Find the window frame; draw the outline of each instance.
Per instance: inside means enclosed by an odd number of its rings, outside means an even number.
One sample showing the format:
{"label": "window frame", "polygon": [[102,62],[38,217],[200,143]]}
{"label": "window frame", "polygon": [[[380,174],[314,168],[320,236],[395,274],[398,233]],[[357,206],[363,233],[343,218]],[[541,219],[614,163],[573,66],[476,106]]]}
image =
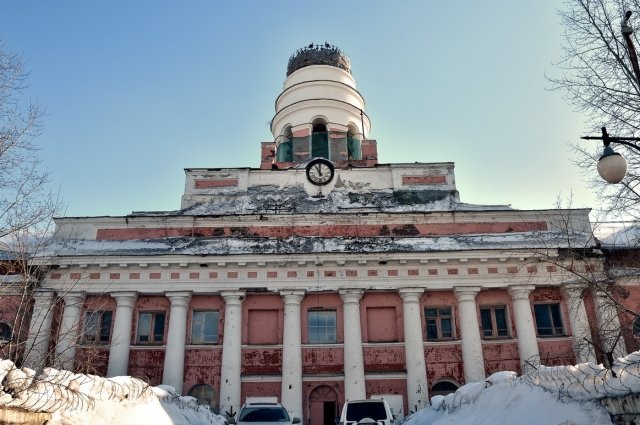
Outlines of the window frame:
{"label": "window frame", "polygon": [[[482,339],[489,340],[509,339],[511,337],[510,320],[509,311],[506,305],[479,305],[480,327]],[[504,310],[505,329],[506,333],[505,335],[500,335],[495,310]],[[485,335],[485,328],[483,325],[482,310],[489,310],[491,323],[491,335]]]}
{"label": "window frame", "polygon": [[[424,335],[426,341],[428,342],[451,341],[456,340],[455,315],[454,305],[444,306],[440,306],[424,306],[423,312],[425,324]],[[443,336],[443,330],[442,325],[443,319],[448,319],[450,322],[451,336]],[[436,332],[436,338],[434,339],[429,337],[430,320],[435,320]],[[436,316],[427,316],[427,310],[436,310]],[[445,310],[447,309],[450,311],[448,315],[441,315],[441,310]]]}
{"label": "window frame", "polygon": [[[220,314],[219,310],[211,309],[196,309],[192,310],[191,317],[191,326],[190,339],[189,341],[191,345],[216,345],[219,343],[220,337],[219,327],[220,323]],[[203,319],[202,328],[201,342],[194,342],[194,334],[196,334],[194,328],[196,321],[195,319],[196,315],[201,313],[204,314],[211,313],[215,313],[217,317],[215,324],[215,340],[210,342],[205,340],[206,338],[205,326],[206,322],[206,317]]]}
{"label": "window frame", "polygon": [[[163,345],[166,329],[166,318],[167,316],[166,311],[156,310],[150,311],[138,311],[138,319],[136,329],[136,345]],[[149,332],[148,337],[151,338],[147,341],[141,341],[140,338],[141,337],[140,330],[142,315],[151,315],[152,318],[149,325]],[[162,335],[159,341],[155,340],[156,335],[155,330],[158,315],[162,315]]]}
{"label": "window frame", "polygon": [[[564,325],[565,321],[563,315],[561,302],[543,302],[533,304],[533,313],[535,322],[537,338],[550,338],[568,336]],[[538,322],[538,316],[537,309],[545,306],[548,313],[548,319],[551,324],[551,334],[543,334],[540,332],[541,326]],[[553,306],[557,306],[557,317],[560,321],[559,326],[555,323],[554,313],[552,310]],[[557,332],[559,328],[561,332]]]}
{"label": "window frame", "polygon": [[[312,309],[307,309],[307,344],[338,344],[337,326],[337,310],[333,309]],[[333,313],[333,338],[329,338],[326,336],[332,336],[327,332],[322,332],[326,338],[322,339],[312,340],[311,323],[311,315],[319,313]],[[315,328],[322,329],[330,329],[330,326],[314,326]]]}
{"label": "window frame", "polygon": [[[110,344],[112,335],[113,319],[114,314],[113,310],[86,310],[84,314],[82,343],[86,345],[106,345]],[[102,341],[102,331],[104,331],[104,320],[107,313],[109,316],[109,323],[107,335],[107,339]],[[88,325],[88,321],[90,317],[97,317],[97,318],[93,332],[89,332]],[[88,338],[89,335],[94,336],[93,341]]]}
{"label": "window frame", "polygon": [[634,338],[640,338],[640,315],[633,320],[631,325],[632,327],[632,334]]}
{"label": "window frame", "polygon": [[8,322],[4,321],[0,321],[0,328],[4,330],[7,329],[9,334],[7,339],[4,334],[4,331],[0,333],[0,344],[5,344],[10,343],[15,341],[15,336],[13,328]]}

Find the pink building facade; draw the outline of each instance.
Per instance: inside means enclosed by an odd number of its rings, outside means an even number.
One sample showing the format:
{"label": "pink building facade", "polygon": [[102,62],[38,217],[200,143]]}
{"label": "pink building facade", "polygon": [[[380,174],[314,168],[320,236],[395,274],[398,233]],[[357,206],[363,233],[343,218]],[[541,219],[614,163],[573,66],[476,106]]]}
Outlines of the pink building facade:
{"label": "pink building facade", "polygon": [[575,271],[594,273],[602,267],[598,256],[565,264],[562,253],[578,246],[590,251],[594,246],[587,210],[515,210],[506,206],[467,205],[459,200],[452,163],[379,164],[375,141],[368,138],[371,124],[345,55],[332,46],[314,46],[299,50],[291,57],[282,94],[278,97],[272,127],[274,141],[261,144],[260,168],[188,169],[180,211],[138,212],[122,217],[60,217],[48,260],[52,265],[36,295],[28,340],[32,361],[51,360],[59,366],[112,376],[131,375],[145,378],[152,384],[168,384],[232,416],[249,397],[276,397],[293,414],[314,425],[332,424],[345,400],[385,396],[401,416],[427,406],[431,395],[447,393],[467,382],[480,381],[497,370],[517,370],[541,363],[549,365],[596,360],[596,352],[580,342],[596,335],[607,305],[578,286]]}

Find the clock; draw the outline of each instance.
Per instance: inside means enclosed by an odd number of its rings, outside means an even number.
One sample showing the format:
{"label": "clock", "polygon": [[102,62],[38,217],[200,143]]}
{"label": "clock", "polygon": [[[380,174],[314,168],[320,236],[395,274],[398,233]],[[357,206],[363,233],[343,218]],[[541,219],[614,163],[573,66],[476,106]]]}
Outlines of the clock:
{"label": "clock", "polygon": [[334,176],[334,167],[333,163],[326,159],[322,158],[317,158],[312,160],[307,164],[306,169],[306,175],[308,180],[313,184],[317,186],[322,186],[327,184],[331,182]]}

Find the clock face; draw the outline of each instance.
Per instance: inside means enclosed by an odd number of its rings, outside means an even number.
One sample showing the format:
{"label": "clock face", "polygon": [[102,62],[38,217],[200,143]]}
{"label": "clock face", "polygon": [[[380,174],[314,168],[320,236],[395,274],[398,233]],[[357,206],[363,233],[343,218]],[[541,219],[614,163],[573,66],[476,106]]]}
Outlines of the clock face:
{"label": "clock face", "polygon": [[323,158],[319,158],[311,161],[307,164],[306,171],[307,177],[310,182],[315,185],[320,186],[328,184],[332,180],[334,176],[334,168],[333,164],[329,161]]}

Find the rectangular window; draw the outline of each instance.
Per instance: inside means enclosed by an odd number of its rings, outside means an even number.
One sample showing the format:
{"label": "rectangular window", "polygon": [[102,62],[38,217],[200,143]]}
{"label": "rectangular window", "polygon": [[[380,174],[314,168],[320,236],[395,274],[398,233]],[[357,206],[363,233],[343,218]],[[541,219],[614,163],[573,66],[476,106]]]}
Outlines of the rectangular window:
{"label": "rectangular window", "polygon": [[564,335],[564,331],[562,323],[561,311],[559,303],[552,303],[548,304],[538,304],[534,305],[535,318],[537,331],[538,336],[557,336]]}
{"label": "rectangular window", "polygon": [[141,312],[139,315],[138,321],[137,344],[162,344],[164,335],[165,317],[165,312]]}
{"label": "rectangular window", "polygon": [[83,342],[86,344],[108,344],[110,340],[110,336],[112,319],[112,311],[88,311],[85,313]]}
{"label": "rectangular window", "polygon": [[314,344],[315,343],[337,343],[336,328],[336,311],[328,310],[310,310],[308,313],[308,343]]}
{"label": "rectangular window", "polygon": [[216,344],[218,341],[218,335],[219,311],[194,311],[192,315],[191,344]]}
{"label": "rectangular window", "polygon": [[484,307],[480,308],[481,325],[482,329],[483,337],[488,339],[491,338],[503,338],[509,336],[507,321],[506,307],[502,306],[498,306],[496,307]]}
{"label": "rectangular window", "polygon": [[453,339],[453,326],[452,307],[445,307],[441,308],[425,308],[426,334],[427,340],[433,341]]}

